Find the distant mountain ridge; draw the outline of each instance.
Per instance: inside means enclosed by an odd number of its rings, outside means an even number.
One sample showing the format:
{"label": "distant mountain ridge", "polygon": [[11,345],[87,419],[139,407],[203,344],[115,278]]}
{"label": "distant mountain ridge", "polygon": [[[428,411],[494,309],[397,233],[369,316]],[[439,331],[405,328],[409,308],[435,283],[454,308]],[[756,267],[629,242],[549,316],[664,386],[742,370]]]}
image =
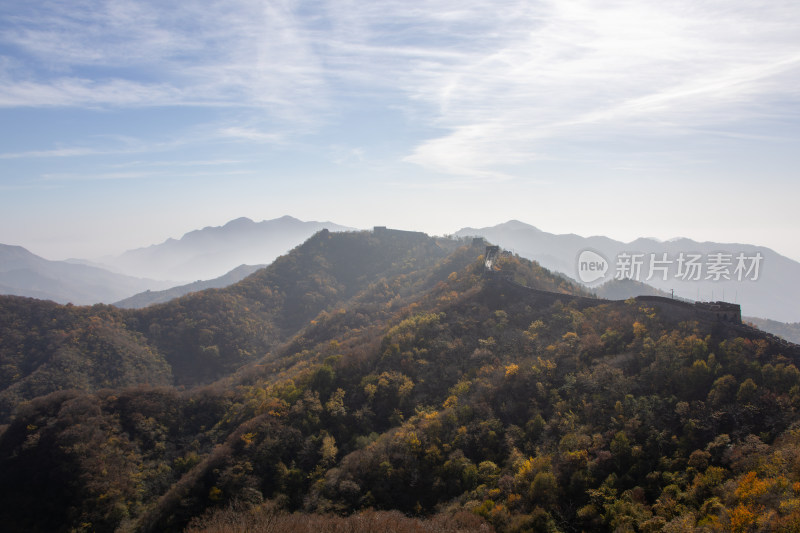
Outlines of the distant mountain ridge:
{"label": "distant mountain ridge", "polygon": [[[257,222],[247,218],[238,218],[218,227],[208,227],[186,233],[183,237],[104,259],[109,271],[83,260],[47,261],[20,247],[4,246],[0,251],[0,292],[4,293],[78,304],[118,302],[122,305],[141,306],[162,301],[197,290],[228,285],[242,279],[226,275],[240,265],[267,264],[323,229],[335,232],[352,229],[330,222],[305,222],[289,216]],[[689,239],[676,239],[664,242],[646,238],[625,243],[601,236],[583,237],[575,234],[559,235],[548,233],[516,219],[493,227],[483,228],[465,228],[456,232],[457,236],[481,236],[494,243],[537,261],[544,267],[577,279],[577,257],[582,250],[594,250],[610,261],[621,253],[666,254],[673,258],[682,251],[709,255],[718,252],[760,254],[763,259],[758,281],[688,281],[637,278],[658,290],[684,299],[734,301],[742,305],[744,314],[792,323],[800,321],[800,290],[794,282],[800,275],[800,264],[767,248],[743,244],[700,243]],[[179,281],[164,283],[152,279],[201,280],[175,287]],[[162,294],[154,293],[167,288],[176,289]],[[598,292],[622,289],[610,286]],[[613,268],[604,280],[609,281],[614,273]],[[138,300],[125,301],[135,294]]]}
{"label": "distant mountain ridge", "polygon": [[800,323],[783,323],[772,320],[754,317],[743,317],[744,322],[750,322],[760,329],[781,337],[796,344],[800,344]]}
{"label": "distant mountain ridge", "polygon": [[199,281],[159,291],[146,291],[132,296],[114,303],[117,307],[132,309],[137,309],[160,303],[165,303],[171,300],[191,293],[213,288],[223,288],[238,282],[249,275],[266,266],[267,265],[241,265],[222,276],[211,280]]}
{"label": "distant mountain ridge", "polygon": [[256,223],[245,217],[233,220],[222,226],[205,228],[189,232],[179,239],[168,239],[163,243],[128,251],[116,257],[106,257],[97,262],[78,259],[51,261],[38,256],[20,246],[0,245],[0,294],[16,295],[79,305],[119,302],[124,306],[139,307],[162,302],[194,291],[227,286],[242,279],[257,268],[247,269],[246,265],[265,265],[297,246],[322,229],[333,231],[348,231],[353,229],[329,222],[304,221],[288,216]]}
{"label": "distant mountain ridge", "polygon": [[[492,227],[478,228],[463,228],[454,234],[458,236],[479,236],[529,259],[535,260],[546,268],[563,273],[578,280],[577,266],[578,256],[584,250],[594,250],[611,263],[620,253],[644,254],[646,262],[642,266],[643,276],[637,279],[665,292],[675,291],[675,296],[695,300],[724,300],[739,303],[744,314],[786,322],[800,322],[800,289],[796,282],[800,277],[800,264],[768,248],[746,244],[732,243],[698,242],[684,237],[662,242],[654,239],[642,238],[626,243],[602,236],[583,237],[575,234],[553,234],[516,220],[512,220]],[[645,279],[651,253],[660,258],[665,253],[673,259],[681,253],[700,254],[704,257],[723,252],[735,255],[741,253],[754,257],[761,253],[759,280],[746,279],[742,281],[705,279],[705,273],[699,281],[679,280],[670,275],[666,281],[657,275],[650,280]],[[613,266],[606,279],[614,276]]]}
{"label": "distant mountain ridge", "polygon": [[221,276],[240,265],[266,264],[300,244],[317,232],[323,229],[331,231],[347,231],[355,229],[329,222],[302,221],[290,216],[284,216],[279,218],[257,222],[244,217],[233,220],[222,226],[208,227],[186,233],[179,239],[170,238],[162,243],[128,251],[118,256],[102,258],[102,262],[112,268],[127,274],[160,279],[171,279],[188,281],[213,279]]}
{"label": "distant mountain ridge", "polygon": [[135,293],[147,290],[159,290],[172,286],[172,282],[138,278],[114,273],[97,267],[62,261],[51,261],[38,256],[20,246],[0,244],[0,293],[9,295],[24,296],[53,301],[64,304],[71,303],[78,305],[116,301]]}

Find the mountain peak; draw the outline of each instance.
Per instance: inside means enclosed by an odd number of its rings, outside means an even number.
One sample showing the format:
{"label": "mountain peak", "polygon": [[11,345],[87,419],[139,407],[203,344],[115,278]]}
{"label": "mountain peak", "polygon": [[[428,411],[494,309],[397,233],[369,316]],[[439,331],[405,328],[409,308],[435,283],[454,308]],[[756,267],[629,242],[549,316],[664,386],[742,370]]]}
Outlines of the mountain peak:
{"label": "mountain peak", "polygon": [[516,219],[512,219],[504,223],[499,224],[497,227],[499,228],[513,230],[534,230],[540,232],[541,230],[529,224],[520,221]]}
{"label": "mountain peak", "polygon": [[329,222],[303,221],[288,215],[278,218],[256,222],[246,216],[233,219],[221,226],[211,226],[185,233],[179,240],[168,240],[161,244],[129,251],[107,261],[121,271],[155,279],[210,280],[220,276],[241,264],[269,264],[278,256],[285,253],[301,243],[323,228],[333,231],[340,231],[352,229]]}
{"label": "mountain peak", "polygon": [[14,245],[0,244],[0,252],[5,256],[28,257],[34,255],[30,251],[23,247],[18,245]]}
{"label": "mountain peak", "polygon": [[226,228],[237,228],[254,224],[254,222],[252,219],[245,217],[240,217],[226,223],[223,227]]}

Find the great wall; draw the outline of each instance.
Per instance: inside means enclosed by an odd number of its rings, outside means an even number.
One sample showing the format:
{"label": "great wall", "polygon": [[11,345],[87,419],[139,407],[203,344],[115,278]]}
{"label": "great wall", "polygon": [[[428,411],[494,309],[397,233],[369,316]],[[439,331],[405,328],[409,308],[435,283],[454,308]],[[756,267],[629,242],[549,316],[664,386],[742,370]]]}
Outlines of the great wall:
{"label": "great wall", "polygon": [[[660,296],[637,296],[633,299],[656,309],[662,317],[677,321],[697,321],[709,324],[721,333],[743,334],[750,338],[762,339],[779,346],[784,354],[800,362],[800,345],[792,343],[780,337],[764,331],[742,322],[740,305],[732,303],[719,301],[711,302],[692,302]],[[483,248],[484,275],[490,284],[494,284],[499,290],[510,289],[517,295],[522,295],[536,305],[549,306],[560,300],[575,306],[580,309],[605,304],[624,304],[625,300],[611,300],[549,291],[526,286],[517,282],[509,275],[499,269],[497,263],[504,256],[512,254],[498,246],[490,245],[481,237],[475,237],[472,242],[472,246],[477,251]],[[390,229],[384,226],[375,226],[373,232],[376,237],[383,236],[399,237],[405,239],[429,238],[427,234],[421,232]]]}
{"label": "great wall", "polygon": [[[742,322],[740,305],[732,303],[719,301],[711,302],[691,302],[660,296],[636,296],[634,299],[658,310],[661,316],[677,321],[694,320],[711,324],[722,332],[726,331],[746,335],[750,338],[759,338],[780,346],[785,355],[800,360],[800,345],[792,343],[782,338]],[[498,268],[497,263],[504,253],[498,246],[486,245],[484,255],[484,274],[491,283],[510,288],[519,293],[523,293],[540,305],[551,305],[559,300],[582,308],[605,304],[621,304],[624,300],[612,300],[561,293],[528,287],[517,282]],[[485,246],[484,239],[474,239],[473,246]]]}

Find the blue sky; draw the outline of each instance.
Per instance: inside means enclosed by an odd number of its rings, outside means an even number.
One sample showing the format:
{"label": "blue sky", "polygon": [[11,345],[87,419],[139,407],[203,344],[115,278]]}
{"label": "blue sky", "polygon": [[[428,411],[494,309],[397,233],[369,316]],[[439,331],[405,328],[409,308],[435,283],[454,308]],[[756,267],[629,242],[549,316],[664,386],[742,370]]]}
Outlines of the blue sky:
{"label": "blue sky", "polygon": [[384,225],[441,234],[518,219],[554,233],[601,234],[627,241],[644,236],[761,244],[799,260],[800,136],[800,3],[793,1],[498,1],[283,1],[169,2],[134,0],[5,0],[0,6],[0,243],[21,245],[47,258],[96,257],[158,242],[242,216],[263,220],[288,214],[306,220],[328,220],[356,227]]}

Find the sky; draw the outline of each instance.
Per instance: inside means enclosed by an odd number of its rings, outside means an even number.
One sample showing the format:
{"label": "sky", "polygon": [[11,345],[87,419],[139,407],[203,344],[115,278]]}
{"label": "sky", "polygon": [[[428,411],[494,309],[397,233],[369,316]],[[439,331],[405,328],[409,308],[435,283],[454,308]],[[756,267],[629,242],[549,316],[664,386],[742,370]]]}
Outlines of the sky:
{"label": "sky", "polygon": [[554,233],[607,236],[627,242],[642,237],[758,244],[800,261],[800,175],[800,1],[563,0],[297,1],[4,0],[0,5],[0,243],[20,245],[49,259],[94,258],[162,241],[243,216],[258,221],[287,215],[363,228],[381,225],[441,235],[516,219]]}

